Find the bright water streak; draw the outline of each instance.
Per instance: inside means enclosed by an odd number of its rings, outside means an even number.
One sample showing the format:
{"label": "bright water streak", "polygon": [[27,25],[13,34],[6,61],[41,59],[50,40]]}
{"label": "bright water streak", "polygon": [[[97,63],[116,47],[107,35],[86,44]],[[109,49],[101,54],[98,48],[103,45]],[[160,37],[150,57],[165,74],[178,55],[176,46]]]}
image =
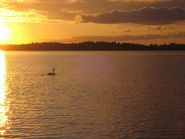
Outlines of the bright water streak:
{"label": "bright water streak", "polygon": [[6,71],[5,59],[5,55],[3,51],[0,51],[0,135],[3,137],[5,133],[7,128],[8,128],[8,122],[7,124],[8,118],[7,113],[8,109],[7,111],[8,107],[8,104],[6,104],[6,81],[5,77]]}
{"label": "bright water streak", "polygon": [[[0,119],[0,127],[1,137],[10,138],[44,138],[85,139],[105,139],[152,138],[156,139],[163,138],[167,139],[176,138],[185,138],[185,62],[185,52],[6,52],[6,54],[0,51]],[[49,77],[45,74],[51,71],[54,66],[56,70],[56,77]]]}

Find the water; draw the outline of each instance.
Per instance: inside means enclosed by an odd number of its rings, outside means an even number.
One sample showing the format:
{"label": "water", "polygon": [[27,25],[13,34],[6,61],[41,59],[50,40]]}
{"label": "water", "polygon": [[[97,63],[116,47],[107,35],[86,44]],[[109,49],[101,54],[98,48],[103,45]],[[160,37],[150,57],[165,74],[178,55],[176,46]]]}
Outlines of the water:
{"label": "water", "polygon": [[[69,139],[139,139],[147,138],[157,139],[162,138],[166,139],[177,138],[185,138],[185,52],[4,52],[0,52],[1,59],[0,90],[0,137],[9,138],[44,138],[58,139],[62,138]],[[55,66],[57,76],[53,77],[46,76],[46,73],[51,71]]]}

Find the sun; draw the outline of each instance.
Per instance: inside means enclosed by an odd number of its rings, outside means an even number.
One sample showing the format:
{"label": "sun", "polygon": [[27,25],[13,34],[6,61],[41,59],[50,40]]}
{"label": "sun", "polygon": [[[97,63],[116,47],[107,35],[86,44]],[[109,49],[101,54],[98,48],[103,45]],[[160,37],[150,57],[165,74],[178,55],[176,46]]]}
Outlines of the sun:
{"label": "sun", "polygon": [[4,43],[8,40],[10,36],[8,27],[5,25],[1,23],[0,24],[0,43]]}

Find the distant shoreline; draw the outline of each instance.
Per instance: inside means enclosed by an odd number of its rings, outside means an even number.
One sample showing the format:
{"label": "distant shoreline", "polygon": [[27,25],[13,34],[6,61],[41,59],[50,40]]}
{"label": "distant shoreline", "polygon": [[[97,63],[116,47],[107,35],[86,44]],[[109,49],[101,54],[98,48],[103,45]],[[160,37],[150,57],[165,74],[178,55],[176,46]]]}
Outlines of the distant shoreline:
{"label": "distant shoreline", "polygon": [[7,51],[180,51],[185,50],[185,44],[177,44],[173,43],[167,44],[159,44],[161,45],[155,44],[146,45],[140,44],[128,43],[110,42],[95,42],[87,41],[89,42],[73,43],[64,43],[52,42],[34,43],[28,44],[10,45],[0,45],[0,49]]}

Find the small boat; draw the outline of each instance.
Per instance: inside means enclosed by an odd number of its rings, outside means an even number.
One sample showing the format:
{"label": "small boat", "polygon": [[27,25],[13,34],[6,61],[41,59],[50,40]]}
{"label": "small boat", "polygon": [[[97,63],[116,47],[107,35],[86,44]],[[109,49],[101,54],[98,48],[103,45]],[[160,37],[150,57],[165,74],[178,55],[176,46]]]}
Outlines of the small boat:
{"label": "small boat", "polygon": [[46,74],[49,76],[55,76],[55,68],[53,68],[53,72],[50,72]]}

